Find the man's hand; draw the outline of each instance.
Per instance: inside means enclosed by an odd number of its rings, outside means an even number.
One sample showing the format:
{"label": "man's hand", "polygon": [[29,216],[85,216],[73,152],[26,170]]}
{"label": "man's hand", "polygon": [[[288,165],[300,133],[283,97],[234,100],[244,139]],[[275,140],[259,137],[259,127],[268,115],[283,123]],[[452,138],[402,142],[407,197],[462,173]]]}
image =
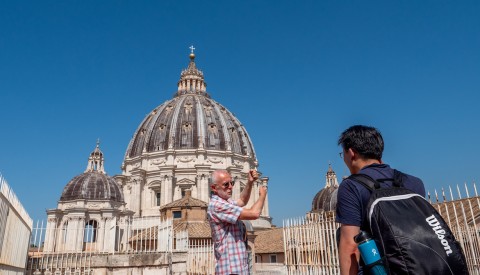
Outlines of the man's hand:
{"label": "man's hand", "polygon": [[259,176],[258,172],[255,170],[250,170],[248,176],[248,182],[252,183],[256,181],[257,179],[258,181]]}

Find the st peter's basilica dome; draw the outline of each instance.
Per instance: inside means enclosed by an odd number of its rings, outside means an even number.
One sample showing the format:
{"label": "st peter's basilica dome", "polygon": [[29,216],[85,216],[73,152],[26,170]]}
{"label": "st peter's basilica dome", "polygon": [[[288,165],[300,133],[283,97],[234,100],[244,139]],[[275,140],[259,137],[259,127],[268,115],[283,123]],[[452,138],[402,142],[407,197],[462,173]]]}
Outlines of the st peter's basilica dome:
{"label": "st peter's basilica dome", "polygon": [[173,98],[160,105],[147,115],[133,136],[126,153],[126,157],[134,158],[143,154],[166,150],[197,149],[230,151],[235,154],[246,155],[255,158],[254,149],[246,130],[238,119],[228,110],[210,97],[206,90],[206,85],[202,71],[198,70],[194,61],[195,56],[192,52],[188,68],[182,71],[178,85],[178,89]]}
{"label": "st peter's basilica dome", "polygon": [[[211,98],[208,92],[203,72],[197,68],[192,46],[188,66],[180,74],[176,89],[172,98],[159,105],[147,114],[134,133],[128,145],[122,165],[122,174],[114,177],[122,188],[127,208],[133,211],[135,216],[143,217],[150,216],[159,216],[161,207],[182,198],[190,191],[191,197],[208,203],[211,195],[210,184],[211,172],[220,169],[228,170],[235,184],[232,194],[232,199],[238,199],[248,180],[248,171],[259,167],[253,144],[244,126],[235,115],[222,105]],[[271,222],[267,199],[259,219],[251,223],[256,228],[271,228]],[[268,177],[262,177],[253,185],[251,198],[246,207],[251,207],[258,197],[258,190],[260,186],[268,184]]]}

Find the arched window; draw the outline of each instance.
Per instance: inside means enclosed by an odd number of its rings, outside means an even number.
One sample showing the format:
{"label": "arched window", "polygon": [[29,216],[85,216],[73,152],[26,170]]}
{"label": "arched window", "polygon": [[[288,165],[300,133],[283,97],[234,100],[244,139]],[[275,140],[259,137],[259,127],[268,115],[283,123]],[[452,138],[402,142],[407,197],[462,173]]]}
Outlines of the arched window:
{"label": "arched window", "polygon": [[84,236],[84,242],[89,243],[96,242],[97,232],[98,228],[98,224],[97,221],[93,220],[89,220],[85,225]]}

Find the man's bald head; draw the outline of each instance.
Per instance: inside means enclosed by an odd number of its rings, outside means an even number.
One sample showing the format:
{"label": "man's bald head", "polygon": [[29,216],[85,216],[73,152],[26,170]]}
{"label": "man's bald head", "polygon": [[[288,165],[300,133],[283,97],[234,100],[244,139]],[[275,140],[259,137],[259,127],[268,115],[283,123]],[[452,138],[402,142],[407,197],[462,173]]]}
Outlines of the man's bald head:
{"label": "man's bald head", "polygon": [[215,185],[222,182],[227,176],[230,176],[229,172],[226,170],[216,170],[212,173],[211,178],[211,185]]}

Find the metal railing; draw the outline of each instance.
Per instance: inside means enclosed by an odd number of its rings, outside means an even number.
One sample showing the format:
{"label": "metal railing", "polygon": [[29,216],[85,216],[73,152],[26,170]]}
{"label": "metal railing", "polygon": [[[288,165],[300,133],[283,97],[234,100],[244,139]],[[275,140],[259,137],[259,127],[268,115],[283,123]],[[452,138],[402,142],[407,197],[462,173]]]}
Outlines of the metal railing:
{"label": "metal railing", "polygon": [[[117,220],[114,227],[106,228],[102,225],[107,224],[100,221],[93,222],[83,220],[74,227],[63,221],[51,221],[48,225],[44,222],[37,222],[32,232],[30,240],[30,248],[28,253],[27,274],[48,274],[52,271],[56,274],[92,274],[95,265],[94,260],[100,256],[119,255],[136,255],[156,253],[168,255],[176,251],[185,251],[188,247],[188,235],[183,231],[174,234],[172,219],[161,220],[157,217],[148,217],[146,218],[130,218]],[[112,234],[107,239],[106,234]]]}

